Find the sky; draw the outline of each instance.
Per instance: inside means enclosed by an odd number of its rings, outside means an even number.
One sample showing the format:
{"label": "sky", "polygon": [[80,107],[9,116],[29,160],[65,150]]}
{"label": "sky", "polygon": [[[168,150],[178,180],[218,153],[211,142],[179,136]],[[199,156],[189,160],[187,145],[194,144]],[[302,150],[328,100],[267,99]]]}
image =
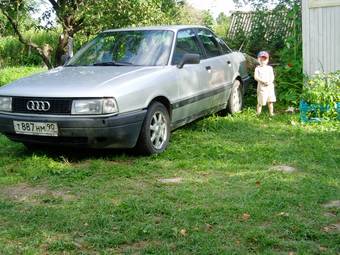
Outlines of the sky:
{"label": "sky", "polygon": [[[230,12],[237,10],[236,9],[235,5],[233,1],[234,0],[187,0],[188,3],[194,7],[201,10],[210,10],[212,14],[215,18],[219,15],[219,13],[223,12],[229,16]],[[247,8],[242,8],[242,10],[247,10]]]}

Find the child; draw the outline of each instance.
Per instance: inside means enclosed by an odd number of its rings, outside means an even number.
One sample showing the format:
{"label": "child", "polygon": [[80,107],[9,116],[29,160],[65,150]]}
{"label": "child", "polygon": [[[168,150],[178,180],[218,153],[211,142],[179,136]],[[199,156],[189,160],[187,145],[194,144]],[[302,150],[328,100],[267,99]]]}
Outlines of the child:
{"label": "child", "polygon": [[262,110],[262,106],[268,104],[270,116],[274,116],[274,107],[273,103],[276,102],[276,99],[274,87],[274,78],[275,80],[273,69],[272,67],[268,65],[269,59],[269,53],[265,51],[261,51],[258,55],[258,62],[261,64],[255,68],[255,72],[254,77],[257,82],[258,82],[257,93],[258,104],[257,107],[257,115],[260,115]]}

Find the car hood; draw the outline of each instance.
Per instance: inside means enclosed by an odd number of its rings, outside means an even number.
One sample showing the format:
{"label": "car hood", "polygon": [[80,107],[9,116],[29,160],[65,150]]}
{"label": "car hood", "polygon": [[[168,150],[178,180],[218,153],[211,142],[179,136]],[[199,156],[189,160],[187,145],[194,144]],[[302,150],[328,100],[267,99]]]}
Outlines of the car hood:
{"label": "car hood", "polygon": [[158,71],[165,67],[149,67],[127,66],[95,66],[89,67],[61,67],[45,72],[21,79],[0,88],[0,95],[15,96],[40,97],[100,97],[111,96],[108,91],[112,91],[112,87],[120,85],[123,83],[130,82],[134,80]]}

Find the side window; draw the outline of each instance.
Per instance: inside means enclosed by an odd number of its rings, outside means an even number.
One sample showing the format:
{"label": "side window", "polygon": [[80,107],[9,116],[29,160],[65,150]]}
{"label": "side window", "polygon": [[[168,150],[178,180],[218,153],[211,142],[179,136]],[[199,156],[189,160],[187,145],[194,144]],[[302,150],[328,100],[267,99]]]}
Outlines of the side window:
{"label": "side window", "polygon": [[172,62],[173,65],[177,65],[180,61],[182,59],[183,55],[187,53],[194,54],[199,54],[203,59],[203,53],[200,47],[194,31],[190,29],[186,29],[188,30],[183,30],[178,32],[176,41],[176,45],[173,57]]}
{"label": "side window", "polygon": [[198,33],[198,36],[202,42],[207,54],[207,57],[210,58],[222,55],[221,51],[220,46],[214,35],[208,30],[204,29],[200,29]]}
{"label": "side window", "polygon": [[218,40],[218,41],[222,50],[223,54],[227,54],[231,53],[231,50],[230,49],[223,40],[219,39]]}

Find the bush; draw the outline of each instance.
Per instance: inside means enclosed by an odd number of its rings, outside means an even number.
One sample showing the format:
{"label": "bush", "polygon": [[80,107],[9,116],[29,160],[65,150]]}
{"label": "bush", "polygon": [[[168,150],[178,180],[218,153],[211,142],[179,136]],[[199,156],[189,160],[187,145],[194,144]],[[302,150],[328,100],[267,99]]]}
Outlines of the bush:
{"label": "bush", "polygon": [[36,73],[46,70],[45,68],[39,67],[29,66],[31,67],[12,67],[8,68],[0,69],[0,86],[2,86],[20,78],[22,78],[30,75]]}
{"label": "bush", "polygon": [[340,101],[340,71],[335,72],[327,74],[324,73],[316,74],[310,77],[309,78],[304,85],[303,92],[301,96],[301,99],[314,107],[315,110],[308,113],[310,118],[316,118],[333,119],[337,118],[337,111],[340,109],[337,109],[338,104]]}
{"label": "bush", "polygon": [[[30,66],[39,65],[43,65],[41,58],[34,50],[24,45],[19,41],[17,37],[9,36],[7,37],[0,38],[0,67],[16,66],[25,65]],[[45,44],[49,44],[55,51],[58,41],[58,36],[57,32],[53,31],[29,31],[24,34],[25,38],[30,38],[31,41],[41,46]]]}

